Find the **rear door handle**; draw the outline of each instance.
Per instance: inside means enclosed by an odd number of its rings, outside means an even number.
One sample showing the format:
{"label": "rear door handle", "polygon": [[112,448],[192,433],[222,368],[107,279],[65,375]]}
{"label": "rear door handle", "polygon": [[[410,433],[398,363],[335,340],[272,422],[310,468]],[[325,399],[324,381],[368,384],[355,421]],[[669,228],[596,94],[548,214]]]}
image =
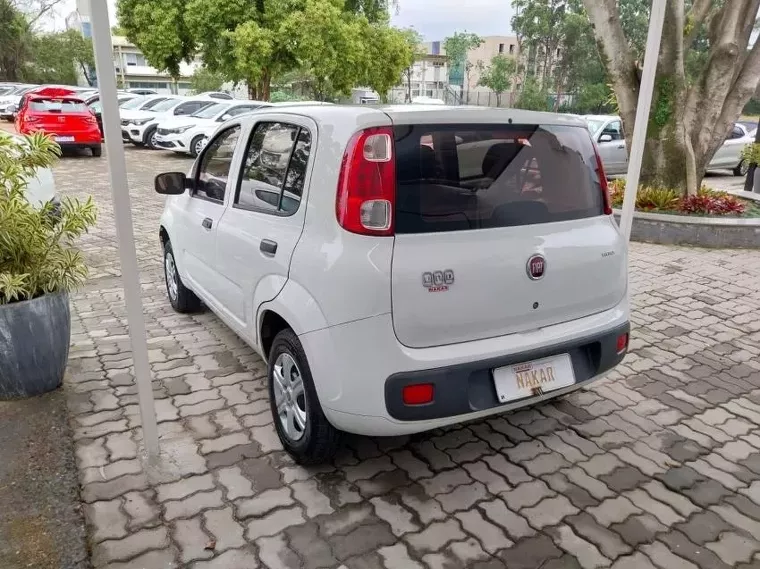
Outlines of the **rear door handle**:
{"label": "rear door handle", "polygon": [[260,251],[266,255],[270,256],[274,256],[276,253],[278,245],[276,242],[267,239],[263,239],[260,244]]}
{"label": "rear door handle", "polygon": [[206,218],[202,221],[202,225],[205,229],[209,230],[211,229],[213,224],[213,220],[210,218]]}

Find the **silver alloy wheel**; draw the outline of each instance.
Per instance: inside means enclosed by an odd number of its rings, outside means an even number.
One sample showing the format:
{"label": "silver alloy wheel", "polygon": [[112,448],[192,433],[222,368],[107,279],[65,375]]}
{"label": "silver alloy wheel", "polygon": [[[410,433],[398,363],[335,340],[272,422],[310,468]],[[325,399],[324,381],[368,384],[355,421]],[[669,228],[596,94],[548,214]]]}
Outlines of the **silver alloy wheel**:
{"label": "silver alloy wheel", "polygon": [[198,156],[201,152],[202,151],[204,146],[203,142],[203,138],[200,138],[196,143],[194,147],[194,151],[196,156]]}
{"label": "silver alloy wheel", "polygon": [[176,301],[178,296],[178,275],[172,253],[167,253],[165,256],[165,276],[169,295],[172,301]]}
{"label": "silver alloy wheel", "polygon": [[750,164],[748,163],[750,162],[745,159],[740,163],[739,169],[741,177],[742,176],[746,176],[749,171]]}
{"label": "silver alloy wheel", "polygon": [[277,358],[273,367],[273,388],[277,412],[282,427],[289,439],[295,442],[303,437],[307,423],[307,417],[304,385],[301,373],[293,357],[287,353],[282,353]]}
{"label": "silver alloy wheel", "polygon": [[157,134],[157,130],[154,130],[151,135],[149,140],[151,148],[156,148],[157,146],[157,138],[156,140]]}

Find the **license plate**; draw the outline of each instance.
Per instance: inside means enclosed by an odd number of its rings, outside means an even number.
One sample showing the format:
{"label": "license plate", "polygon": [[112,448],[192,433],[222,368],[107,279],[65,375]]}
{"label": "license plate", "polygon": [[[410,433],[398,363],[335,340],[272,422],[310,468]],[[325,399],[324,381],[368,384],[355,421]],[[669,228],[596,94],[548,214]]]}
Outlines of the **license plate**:
{"label": "license plate", "polygon": [[55,138],[56,142],[74,142],[75,138],[72,136],[56,136]]}
{"label": "license plate", "polygon": [[493,378],[498,398],[501,403],[534,396],[573,385],[575,381],[571,359],[568,353],[543,359],[498,368],[493,370]]}

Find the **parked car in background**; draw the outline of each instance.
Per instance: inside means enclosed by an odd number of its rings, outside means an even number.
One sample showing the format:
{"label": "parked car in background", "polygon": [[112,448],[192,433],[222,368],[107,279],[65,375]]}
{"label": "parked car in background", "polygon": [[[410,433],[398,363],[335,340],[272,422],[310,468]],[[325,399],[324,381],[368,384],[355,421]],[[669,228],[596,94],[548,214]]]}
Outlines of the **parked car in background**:
{"label": "parked car in background", "polygon": [[[103,135],[102,112],[102,104],[98,96],[94,101],[87,102],[88,106],[95,116],[102,136]],[[140,95],[132,94],[118,94],[118,100],[120,107],[124,104],[137,98]]]}
{"label": "parked car in background", "polygon": [[270,407],[281,442],[298,463],[315,463],[330,459],[342,431],[377,436],[411,434],[530,406],[591,385],[621,362],[628,348],[627,245],[613,217],[605,180],[586,123],[565,116],[516,110],[403,106],[304,106],[265,108],[227,120],[218,128],[188,174],[172,172],[156,176],[156,192],[169,194],[158,231],[162,246],[169,303],[180,313],[198,310],[203,302],[267,361]]}
{"label": "parked car in background", "polygon": [[[588,125],[588,129],[598,146],[606,174],[610,176],[626,174],[628,166],[628,155],[622,121],[619,116],[601,115],[588,115],[583,117]],[[754,139],[750,135],[751,129],[741,123],[735,123],[728,137],[716,153],[706,169],[711,170],[726,169],[731,170],[735,176],[746,176],[748,165],[741,155],[743,148]]]}
{"label": "parked car in background", "polygon": [[25,84],[16,86],[4,94],[0,96],[0,118],[10,122],[14,120],[15,114],[19,107],[22,96],[26,93],[38,87],[37,85],[31,85]]}
{"label": "parked car in background", "polygon": [[156,135],[156,147],[190,155],[196,157],[202,149],[207,130],[211,128],[215,128],[221,123],[238,115],[249,112],[268,104],[256,101],[222,102],[221,101],[205,108],[189,116],[175,117],[170,117],[159,122]]}
{"label": "parked car in background", "polygon": [[90,149],[93,156],[100,156],[102,151],[100,131],[95,117],[85,103],[72,90],[56,87],[50,87],[24,95],[16,120],[17,131],[23,135],[41,131],[52,136],[62,149]]}
{"label": "parked car in background", "polygon": [[158,149],[156,136],[159,121],[172,117],[185,116],[191,115],[219,101],[205,97],[190,98],[182,97],[171,97],[146,110],[139,111],[123,112],[121,116],[122,134],[123,140],[139,146],[146,146],[151,149]]}
{"label": "parked car in background", "polygon": [[125,91],[129,93],[132,93],[140,95],[153,95],[158,94],[158,92],[152,89],[142,88],[129,88],[125,90]]}
{"label": "parked car in background", "polygon": [[[272,103],[273,102],[254,102],[258,107],[248,112],[254,112],[265,109],[288,109],[301,106],[331,106],[333,103],[318,101],[307,101],[292,101]],[[207,125],[202,125],[199,134],[203,134],[203,138],[201,144],[203,147],[207,143],[210,136],[220,127],[215,121]],[[244,103],[250,103],[250,101]]]}
{"label": "parked car in background", "polygon": [[227,100],[233,100],[234,96],[226,92],[220,91],[208,91],[206,92],[199,93],[195,96],[200,97],[208,97],[216,99]]}

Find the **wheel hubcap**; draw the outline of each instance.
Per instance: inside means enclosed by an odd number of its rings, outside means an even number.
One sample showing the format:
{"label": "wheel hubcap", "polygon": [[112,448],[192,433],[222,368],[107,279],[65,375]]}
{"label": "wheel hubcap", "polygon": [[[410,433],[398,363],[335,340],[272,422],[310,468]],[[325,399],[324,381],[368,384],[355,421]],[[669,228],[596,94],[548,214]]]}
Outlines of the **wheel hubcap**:
{"label": "wheel hubcap", "polygon": [[282,353],[277,358],[273,367],[273,387],[277,412],[282,427],[286,435],[293,441],[298,441],[303,437],[307,423],[307,418],[304,385],[301,373],[293,357],[286,353]]}
{"label": "wheel hubcap", "polygon": [[745,160],[741,163],[740,168],[740,172],[742,176],[744,176],[748,173],[749,169],[749,162]]}
{"label": "wheel hubcap", "polygon": [[176,301],[178,294],[178,277],[175,262],[171,253],[167,253],[165,257],[165,273],[168,292],[172,301]]}
{"label": "wheel hubcap", "polygon": [[196,142],[195,149],[195,153],[197,156],[201,152],[203,147],[203,143],[202,140],[198,140],[200,141]]}

